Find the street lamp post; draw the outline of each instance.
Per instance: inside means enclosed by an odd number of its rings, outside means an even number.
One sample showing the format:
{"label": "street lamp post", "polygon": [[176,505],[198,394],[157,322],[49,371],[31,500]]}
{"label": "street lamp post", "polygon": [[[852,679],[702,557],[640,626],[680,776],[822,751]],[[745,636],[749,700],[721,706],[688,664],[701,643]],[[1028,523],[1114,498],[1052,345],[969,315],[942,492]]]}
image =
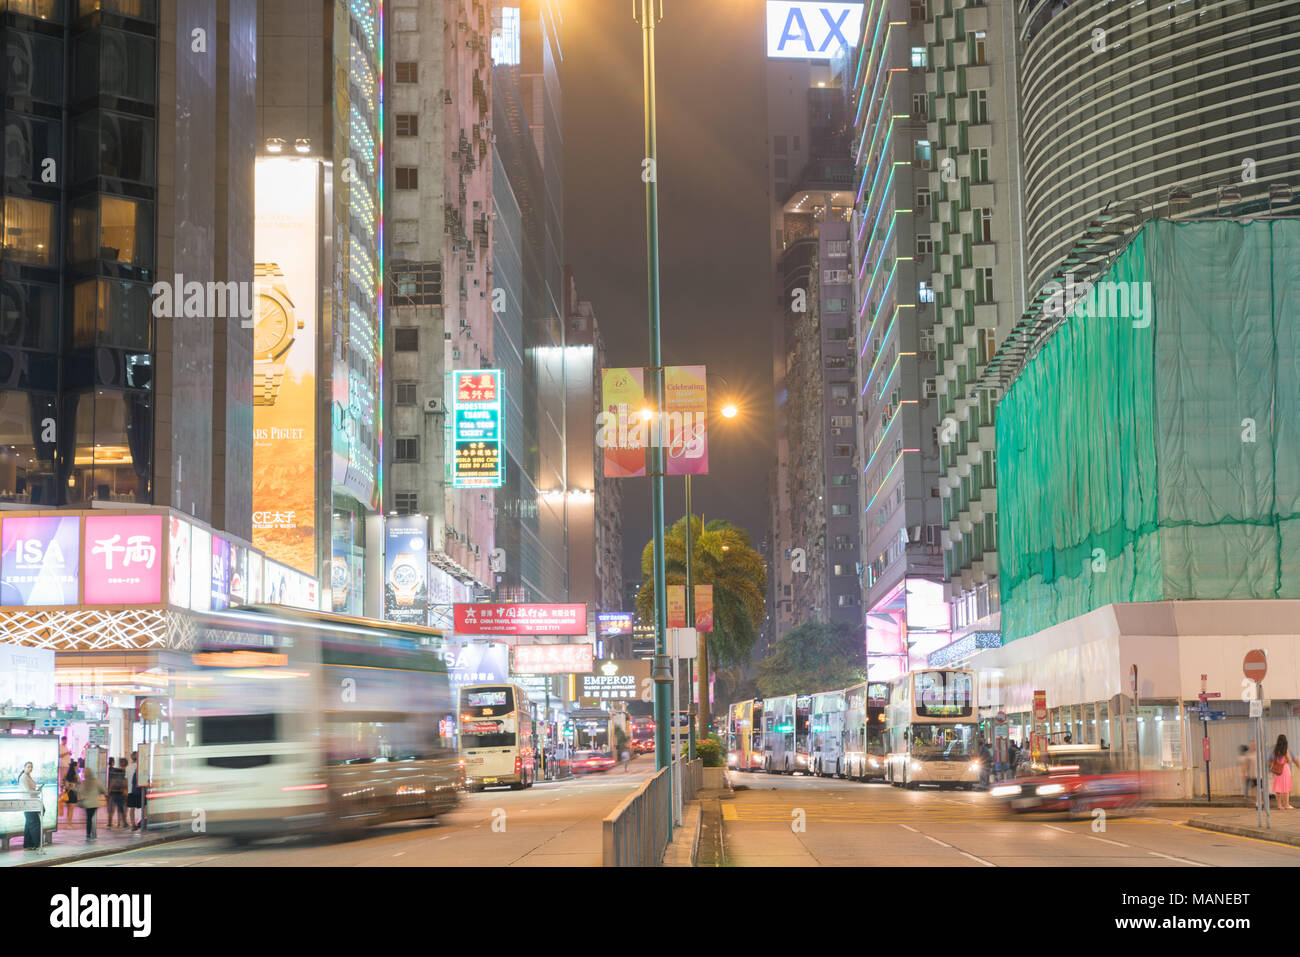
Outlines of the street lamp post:
{"label": "street lamp post", "polygon": [[[656,117],[654,32],[657,21],[662,18],[662,0],[636,0],[637,18],[643,33],[643,81],[645,158],[642,165],[642,178],[646,186],[647,271],[650,363],[652,374],[654,408],[663,409],[663,375],[660,334],[657,161],[657,121]],[[669,724],[668,720],[672,674],[667,657],[666,624],[667,610],[664,535],[664,450],[661,441],[651,441],[652,525],[654,531],[653,568],[655,606],[656,652],[652,674],[654,679],[656,738],[656,771],[670,766]]]}

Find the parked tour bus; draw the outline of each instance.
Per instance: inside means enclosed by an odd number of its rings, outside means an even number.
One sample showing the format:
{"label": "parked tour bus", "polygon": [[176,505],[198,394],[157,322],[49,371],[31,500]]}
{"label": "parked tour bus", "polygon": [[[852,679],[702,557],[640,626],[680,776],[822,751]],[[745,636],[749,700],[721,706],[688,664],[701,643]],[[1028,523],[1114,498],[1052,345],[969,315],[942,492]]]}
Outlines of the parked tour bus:
{"label": "parked tour bus", "polygon": [[455,754],[455,719],[445,665],[433,649],[440,631],[278,607],[249,606],[200,616],[190,662],[174,676],[173,720],[177,735],[163,773],[160,763],[148,795],[151,818],[202,822],[206,833],[242,840],[309,830],[342,831],[386,821],[435,816],[455,806],[461,781]]}
{"label": "parked tour bus", "polygon": [[752,771],[762,766],[763,755],[762,740],[763,735],[762,724],[762,699],[738,702],[731,705],[728,724],[728,766],[740,771]]}
{"label": "parked tour bus", "polygon": [[845,691],[834,691],[812,695],[810,738],[810,771],[819,776],[839,776],[842,772],[842,763],[844,744]]}
{"label": "parked tour bus", "polygon": [[886,778],[891,784],[910,788],[923,784],[971,789],[980,782],[980,766],[976,742],[976,708],[973,672],[959,669],[925,669],[902,674],[890,682],[886,718]]}
{"label": "parked tour bus", "polygon": [[765,699],[763,710],[763,768],[769,773],[791,773],[808,770],[812,701],[812,695],[788,695]]}
{"label": "parked tour bus", "polygon": [[844,736],[842,771],[844,777],[856,780],[884,780],[886,772],[885,749],[886,711],[889,689],[888,682],[872,681],[853,686],[845,691]]}
{"label": "parked tour bus", "polygon": [[460,688],[460,755],[465,771],[465,784],[470,791],[480,791],[489,786],[507,785],[514,789],[524,789],[535,784],[537,770],[537,746],[533,717],[527,692],[517,684],[468,684]]}

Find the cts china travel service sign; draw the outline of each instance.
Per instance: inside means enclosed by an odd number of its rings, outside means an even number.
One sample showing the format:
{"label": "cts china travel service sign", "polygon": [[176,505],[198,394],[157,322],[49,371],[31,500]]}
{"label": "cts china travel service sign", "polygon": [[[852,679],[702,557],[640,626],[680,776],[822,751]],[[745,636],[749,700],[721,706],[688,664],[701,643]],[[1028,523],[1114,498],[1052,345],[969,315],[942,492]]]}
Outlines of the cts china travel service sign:
{"label": "cts china travel service sign", "polygon": [[587,635],[586,604],[470,603],[458,603],[454,605],[455,633],[462,635],[505,636],[534,635]]}
{"label": "cts china travel service sign", "polygon": [[789,0],[770,0],[767,4],[768,57],[808,60],[829,60],[840,54],[842,49],[855,47],[859,39],[864,4],[837,2],[793,2]]}

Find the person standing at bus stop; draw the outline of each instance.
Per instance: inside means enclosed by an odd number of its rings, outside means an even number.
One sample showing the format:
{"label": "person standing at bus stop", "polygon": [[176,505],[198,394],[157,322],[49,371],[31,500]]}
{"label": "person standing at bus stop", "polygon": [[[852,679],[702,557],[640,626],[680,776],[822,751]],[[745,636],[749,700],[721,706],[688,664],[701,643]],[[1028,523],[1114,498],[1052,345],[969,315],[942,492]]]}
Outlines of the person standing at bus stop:
{"label": "person standing at bus stop", "polygon": [[621,759],[624,766],[625,774],[630,772],[630,767],[631,753],[625,745],[621,753]]}
{"label": "person standing at bus stop", "polygon": [[[27,810],[25,814],[24,838],[23,845],[25,851],[35,851],[41,848],[41,812]],[[25,762],[21,775],[17,781],[24,797],[33,800],[41,800],[40,790],[32,774],[34,767],[33,762]]]}

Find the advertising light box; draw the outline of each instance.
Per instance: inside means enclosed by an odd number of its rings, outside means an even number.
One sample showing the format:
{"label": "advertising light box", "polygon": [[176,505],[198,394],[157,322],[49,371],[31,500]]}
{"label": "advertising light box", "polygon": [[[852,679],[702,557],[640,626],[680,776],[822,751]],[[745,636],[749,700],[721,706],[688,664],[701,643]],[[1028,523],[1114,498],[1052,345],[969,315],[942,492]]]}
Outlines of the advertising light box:
{"label": "advertising light box", "polygon": [[500,488],[503,483],[501,380],[501,370],[457,370],[452,373],[453,390],[452,471],[453,488]]}
{"label": "advertising light box", "polygon": [[592,645],[583,644],[519,645],[514,648],[513,673],[523,675],[534,675],[568,673],[586,673],[592,671],[593,659]]}
{"label": "advertising light box", "polygon": [[169,526],[168,603],[177,607],[188,609],[191,601],[190,568],[192,559],[191,550],[190,524],[179,518],[171,516]]}
{"label": "advertising light box", "polygon": [[767,0],[768,57],[809,60],[829,60],[840,54],[843,49],[855,47],[859,43],[863,10],[863,3],[827,2],[820,0]]}
{"label": "advertising light box", "polygon": [[168,546],[164,539],[163,517],[159,515],[123,516],[88,516],[85,521],[84,566],[85,604],[93,605],[157,604],[161,602],[161,591],[163,559]]}
{"label": "advertising light box", "polygon": [[190,608],[195,611],[211,611],[211,599],[212,595],[211,580],[212,550],[211,533],[196,526],[191,526],[191,589]]}
{"label": "advertising light box", "polygon": [[0,604],[7,606],[45,606],[76,605],[79,601],[80,517],[22,517],[0,519]]}
{"label": "advertising light box", "polygon": [[543,635],[586,635],[587,631],[585,603],[576,604],[482,603],[457,603],[454,608],[456,634],[494,636]]}
{"label": "advertising light box", "polygon": [[389,517],[385,522],[385,618],[389,621],[423,626],[427,619],[428,586],[427,577],[428,564],[426,539],[427,519],[421,515]]}

